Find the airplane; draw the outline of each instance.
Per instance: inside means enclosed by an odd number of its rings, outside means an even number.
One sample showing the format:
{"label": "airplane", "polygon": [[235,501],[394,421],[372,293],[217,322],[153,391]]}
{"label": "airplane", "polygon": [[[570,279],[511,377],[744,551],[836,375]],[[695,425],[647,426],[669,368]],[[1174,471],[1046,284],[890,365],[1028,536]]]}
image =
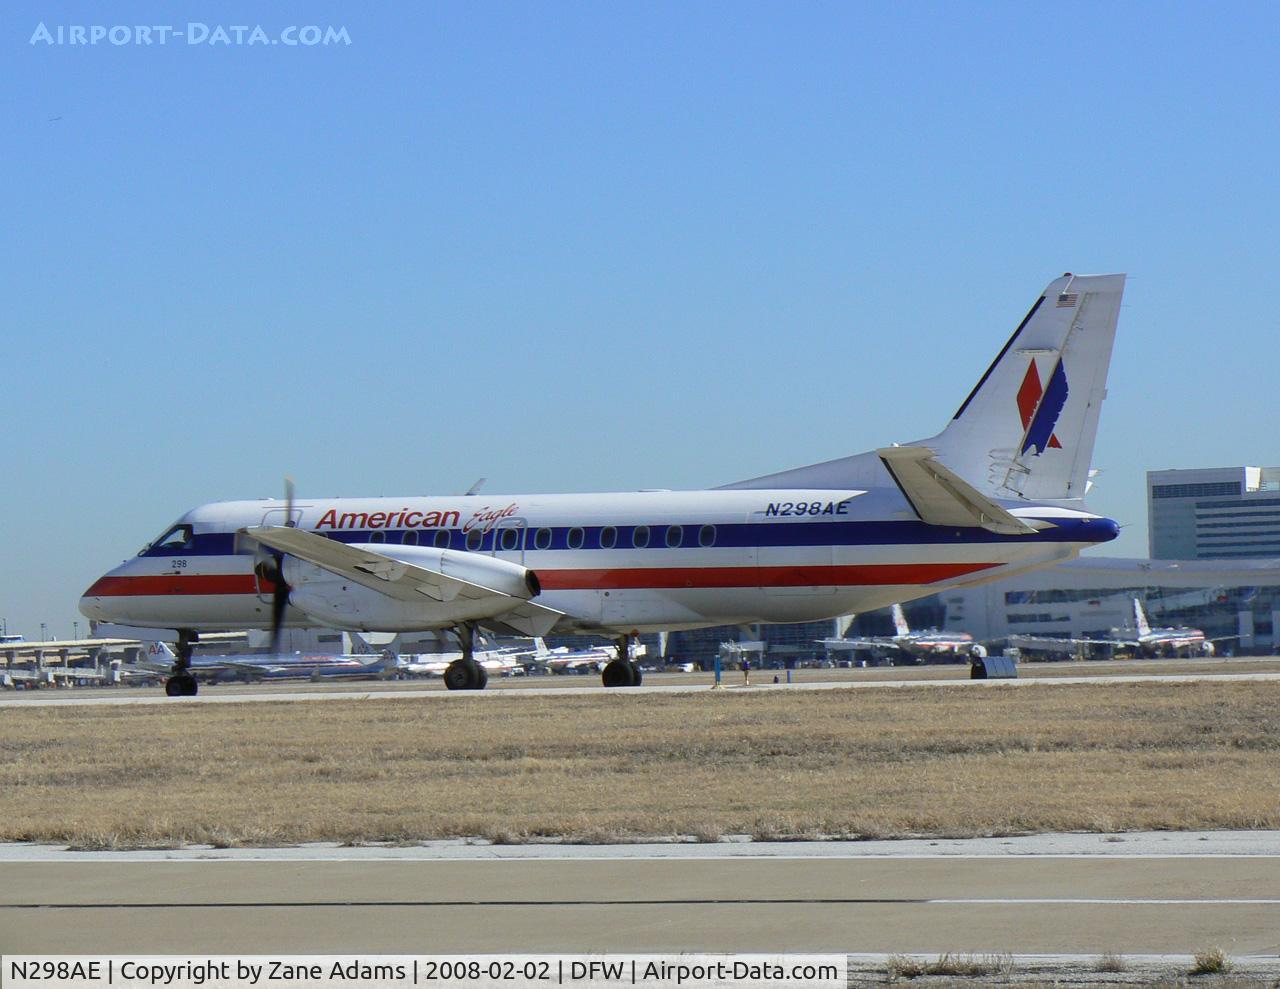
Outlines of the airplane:
{"label": "airplane", "polygon": [[[573,673],[586,673],[593,670],[601,671],[619,656],[618,647],[601,645],[575,650],[563,647],[547,651],[536,658],[539,665],[556,674]],[[630,643],[627,655],[629,661],[634,663],[646,652],[646,646],[638,643]]]}
{"label": "airplane", "polygon": [[[229,680],[349,680],[382,678],[393,671],[393,667],[380,655],[305,655],[301,654],[269,655],[192,655],[187,669],[201,674],[201,679],[207,683]],[[146,654],[122,668],[125,673],[155,673],[171,671],[178,657],[166,642],[153,642]]]}
{"label": "airplane", "polygon": [[[179,648],[166,693],[193,697],[198,687],[189,671],[194,643],[202,631],[259,628],[318,626],[354,631],[453,630],[462,653],[443,676],[449,689],[482,689],[488,676],[473,654],[476,629],[527,636],[567,633],[609,635],[618,643],[618,653],[601,671],[605,687],[639,686],[643,675],[626,647],[639,632],[827,619],[1053,565],[1117,537],[1117,522],[1087,511],[1083,501],[1124,285],[1124,275],[1066,275],[1049,283],[946,426],[935,437],[699,490],[493,496],[313,499],[295,501],[290,481],[284,499],[211,503],[187,512],[132,558],[106,573],[84,592],[79,608],[89,619],[176,630]],[[979,287],[939,285],[959,308]]]}
{"label": "airplane", "polygon": [[1213,656],[1216,650],[1214,642],[1240,638],[1237,636],[1226,636],[1210,640],[1202,630],[1188,627],[1174,627],[1152,628],[1139,598],[1133,597],[1132,602],[1135,627],[1111,629],[1111,638],[1099,640],[1082,640],[1092,644],[1107,644],[1135,649],[1144,656],[1177,655],[1184,650],[1188,653],[1197,652],[1205,656]]}
{"label": "airplane", "polygon": [[859,638],[818,639],[820,645],[829,650],[873,649],[882,651],[897,650],[917,663],[940,657],[978,659],[987,657],[987,649],[983,644],[976,642],[969,633],[934,630],[912,632],[900,604],[893,604],[892,608],[895,636],[874,636]]}
{"label": "airplane", "polygon": [[[504,675],[523,675],[525,662],[536,663],[541,657],[551,655],[541,638],[537,638],[532,649],[524,647],[503,647],[481,650],[473,650],[473,660],[489,673],[498,673]],[[443,677],[452,663],[463,658],[462,651],[416,654],[401,654],[396,661],[395,671],[413,676],[438,676]]]}
{"label": "airplane", "polygon": [[1209,658],[1216,654],[1216,642],[1240,639],[1239,635],[1223,636],[1210,639],[1203,630],[1186,626],[1153,628],[1138,597],[1133,597],[1132,604],[1134,627],[1112,628],[1108,638],[1073,638],[1051,639],[1033,636],[1009,636],[1010,645],[1025,649],[1039,649],[1047,651],[1082,652],[1086,647],[1097,645],[1131,649],[1148,658],[1179,655],[1185,651],[1189,655],[1196,653]]}
{"label": "airplane", "polygon": [[[1122,643],[1137,648],[1146,655],[1177,654],[1182,650],[1199,652],[1205,656],[1213,656],[1215,652],[1214,640],[1209,640],[1203,630],[1186,627],[1174,627],[1152,628],[1138,597],[1133,597],[1135,627],[1138,636]],[[1112,631],[1123,634],[1123,630]],[[1224,638],[1238,638],[1238,635]]]}

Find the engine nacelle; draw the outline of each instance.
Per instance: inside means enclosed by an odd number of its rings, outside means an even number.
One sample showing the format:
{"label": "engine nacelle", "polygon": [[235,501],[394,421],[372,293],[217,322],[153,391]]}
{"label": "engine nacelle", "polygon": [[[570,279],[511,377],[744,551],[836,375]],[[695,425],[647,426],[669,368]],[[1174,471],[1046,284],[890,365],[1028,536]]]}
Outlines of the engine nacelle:
{"label": "engine nacelle", "polygon": [[423,593],[421,600],[403,601],[291,556],[284,558],[283,576],[290,589],[289,604],[320,624],[345,630],[397,632],[425,630],[494,617],[512,609],[512,598],[527,600],[541,592],[536,573],[520,565],[478,554],[426,547],[367,544],[358,548],[499,592],[477,600],[461,596],[443,602]]}

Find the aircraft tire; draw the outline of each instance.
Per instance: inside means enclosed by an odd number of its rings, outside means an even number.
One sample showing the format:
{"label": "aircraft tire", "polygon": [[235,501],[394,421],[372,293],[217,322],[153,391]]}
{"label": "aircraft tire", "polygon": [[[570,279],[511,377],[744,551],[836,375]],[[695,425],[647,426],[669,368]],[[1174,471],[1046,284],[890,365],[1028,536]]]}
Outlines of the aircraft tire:
{"label": "aircraft tire", "polygon": [[172,697],[185,697],[196,696],[198,692],[198,684],[194,676],[187,672],[181,672],[166,679],[165,688],[166,695]]}
{"label": "aircraft tire", "polygon": [[638,663],[632,661],[628,664],[631,666],[633,674],[632,686],[639,686],[642,684],[643,674]]}
{"label": "aircraft tire", "polygon": [[602,673],[602,682],[605,687],[621,687],[637,685],[639,677],[638,668],[628,661],[615,659],[607,664]]}
{"label": "aircraft tire", "polygon": [[487,671],[479,664],[473,660],[469,661],[460,659],[454,661],[447,667],[443,678],[448,689],[453,690],[477,690],[484,689],[487,684],[488,678]]}
{"label": "aircraft tire", "polygon": [[471,689],[475,678],[473,668],[474,664],[468,664],[462,660],[455,660],[446,668],[443,678],[446,688],[450,690],[460,690]]}

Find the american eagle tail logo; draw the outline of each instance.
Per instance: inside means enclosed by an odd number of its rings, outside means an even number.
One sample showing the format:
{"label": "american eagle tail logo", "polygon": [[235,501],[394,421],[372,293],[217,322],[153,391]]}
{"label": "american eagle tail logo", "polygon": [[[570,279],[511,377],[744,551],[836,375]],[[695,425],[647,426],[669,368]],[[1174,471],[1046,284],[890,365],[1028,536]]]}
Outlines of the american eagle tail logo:
{"label": "american eagle tail logo", "polygon": [[1058,356],[1048,377],[1047,385],[1043,385],[1034,355],[1029,364],[1016,398],[1024,432],[1020,453],[1024,454],[1033,448],[1036,455],[1042,454],[1046,448],[1061,449],[1062,445],[1053,432],[1069,394],[1068,384],[1061,357]]}

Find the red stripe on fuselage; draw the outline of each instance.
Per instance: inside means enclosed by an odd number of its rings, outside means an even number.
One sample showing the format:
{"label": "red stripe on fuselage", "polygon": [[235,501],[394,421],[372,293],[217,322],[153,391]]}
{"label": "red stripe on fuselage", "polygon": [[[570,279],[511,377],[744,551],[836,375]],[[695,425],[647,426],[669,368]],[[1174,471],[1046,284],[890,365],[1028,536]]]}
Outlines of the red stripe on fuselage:
{"label": "red stripe on fuselage", "polygon": [[543,590],[724,588],[771,587],[909,585],[926,584],[995,567],[998,563],[940,563],[936,564],[881,564],[834,566],[793,566],[682,568],[594,569],[537,571]]}
{"label": "red stripe on fuselage", "polygon": [[[673,567],[617,569],[568,569],[536,571],[543,590],[592,590],[842,586],[924,585],[985,570],[1001,564],[987,562],[979,563],[885,564],[830,566],[707,567]],[[185,575],[105,576],[86,591],[84,597],[202,595],[246,595],[259,593],[253,574],[195,574]],[[270,593],[271,587],[264,584],[263,591]]]}
{"label": "red stripe on fuselage", "polygon": [[[103,576],[84,593],[85,597],[256,594],[259,590],[253,574],[207,574],[120,576]],[[269,585],[264,585],[264,590],[270,590]]]}

